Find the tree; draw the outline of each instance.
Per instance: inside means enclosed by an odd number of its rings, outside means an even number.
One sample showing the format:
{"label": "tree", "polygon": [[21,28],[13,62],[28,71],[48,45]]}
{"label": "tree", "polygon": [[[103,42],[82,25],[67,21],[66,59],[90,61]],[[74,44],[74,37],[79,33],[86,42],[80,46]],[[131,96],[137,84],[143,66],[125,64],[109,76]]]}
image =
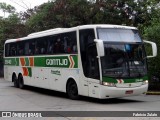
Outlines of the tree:
{"label": "tree", "polygon": [[5,40],[10,39],[12,39],[22,37],[26,35],[26,29],[25,25],[21,23],[20,19],[17,14],[12,14],[7,17],[9,18],[0,18],[0,55],[4,54],[3,53],[4,44]]}
{"label": "tree", "polygon": [[[144,38],[151,41],[155,42],[157,45],[158,50],[158,54],[156,58],[153,58],[149,60],[149,71],[150,75],[156,75],[159,79],[160,77],[160,73],[159,75],[160,71],[160,67],[159,65],[160,57],[159,52],[160,54],[160,48],[159,50],[160,46],[160,33],[159,35],[160,29],[160,16],[159,14],[154,14],[154,16],[152,16],[151,24],[149,26],[145,26],[144,29]],[[158,9],[157,12],[158,13],[160,12],[160,9]]]}
{"label": "tree", "polygon": [[26,24],[29,28],[29,30],[33,30],[31,32],[43,30],[51,28],[60,27],[69,27],[86,24],[119,24],[132,25],[140,28],[144,25],[141,24],[146,24],[146,25],[150,24],[151,16],[154,11],[156,11],[156,7],[155,6],[157,5],[158,1],[154,0],[123,0],[109,0],[111,1],[105,0],[55,0],[41,5],[33,9],[22,14],[22,15],[25,21],[26,19]]}
{"label": "tree", "polygon": [[10,13],[14,13],[15,12],[15,8],[13,6],[9,5],[7,5],[7,4],[2,2],[1,4],[0,2],[0,9],[3,11],[4,15],[5,18],[5,15],[6,12]]}
{"label": "tree", "polygon": [[[86,19],[86,13],[88,16],[89,6],[87,0],[57,0],[53,2],[49,2],[40,6],[36,9],[34,10],[37,12],[34,12],[33,16],[29,17],[31,18],[27,20],[26,24],[29,28],[33,28],[35,32],[36,31],[43,30],[58,27],[69,27],[78,25],[83,24],[87,24],[88,21]],[[77,7],[78,6],[80,7]]]}

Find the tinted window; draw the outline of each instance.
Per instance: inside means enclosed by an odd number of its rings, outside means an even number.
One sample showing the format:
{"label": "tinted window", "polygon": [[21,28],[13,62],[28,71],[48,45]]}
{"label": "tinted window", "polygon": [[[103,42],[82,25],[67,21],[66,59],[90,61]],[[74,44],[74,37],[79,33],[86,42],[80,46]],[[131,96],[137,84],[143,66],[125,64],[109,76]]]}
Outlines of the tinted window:
{"label": "tinted window", "polygon": [[77,42],[76,31],[72,31],[74,32],[70,32],[64,33],[48,36],[37,38],[21,41],[16,42],[7,44],[5,46],[5,55],[8,56],[25,56],[23,55],[30,56],[35,55],[52,54],[73,54],[77,53]]}
{"label": "tinted window", "polygon": [[25,54],[25,42],[24,41],[21,41],[16,43],[17,45],[17,54],[15,55],[20,56],[26,55]]}
{"label": "tinted window", "polygon": [[48,40],[49,38],[48,53],[51,54],[57,54],[72,53],[77,53],[77,45],[76,32],[74,31],[75,32],[70,32],[54,35],[49,37]]}
{"label": "tinted window", "polygon": [[89,78],[91,78],[100,79],[99,74],[99,68],[97,56],[97,52],[96,45],[94,41],[95,37],[94,30],[92,29],[88,29],[84,30],[80,30],[80,46],[81,58],[83,70],[85,76]]}

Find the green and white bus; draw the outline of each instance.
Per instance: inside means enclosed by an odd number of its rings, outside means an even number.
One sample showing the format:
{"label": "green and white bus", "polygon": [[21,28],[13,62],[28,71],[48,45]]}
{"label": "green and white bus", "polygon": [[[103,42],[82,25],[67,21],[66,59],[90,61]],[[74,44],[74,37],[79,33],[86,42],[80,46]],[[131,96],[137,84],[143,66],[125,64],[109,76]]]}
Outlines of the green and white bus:
{"label": "green and white bus", "polygon": [[[5,80],[12,81],[15,87],[23,88],[25,84],[26,85],[49,89],[57,91],[66,92],[71,99],[77,99],[79,95],[102,99],[111,98],[130,96],[138,95],[143,94],[147,91],[148,87],[147,67],[147,63],[146,59],[150,57],[155,57],[157,54],[157,48],[155,43],[147,41],[142,41],[137,29],[133,27],[114,25],[109,25],[103,24],[101,25],[87,25],[79,26],[71,28],[58,28],[30,34],[27,36],[22,38],[6,40],[5,44],[4,55],[4,76]],[[144,42],[151,44],[153,56],[146,56],[144,45]]]}

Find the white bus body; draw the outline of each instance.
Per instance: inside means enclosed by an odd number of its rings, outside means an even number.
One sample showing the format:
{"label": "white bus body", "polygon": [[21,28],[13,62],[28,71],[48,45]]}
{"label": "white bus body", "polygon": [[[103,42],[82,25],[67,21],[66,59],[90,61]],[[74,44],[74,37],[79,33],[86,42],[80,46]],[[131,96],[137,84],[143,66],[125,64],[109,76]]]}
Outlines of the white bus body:
{"label": "white bus body", "polygon": [[[60,28],[48,30],[31,34],[25,37],[21,38],[8,40],[5,42],[4,57],[4,76],[5,80],[14,82],[14,86],[22,88],[26,85],[49,89],[64,92],[68,94],[71,99],[77,99],[79,95],[92,97],[101,99],[110,98],[138,95],[143,94],[147,91],[148,87],[147,67],[146,58],[144,47],[144,43],[139,36],[137,29],[135,27],[131,27],[115,25],[86,25],[70,28]],[[156,49],[153,50],[154,56],[156,56]]]}

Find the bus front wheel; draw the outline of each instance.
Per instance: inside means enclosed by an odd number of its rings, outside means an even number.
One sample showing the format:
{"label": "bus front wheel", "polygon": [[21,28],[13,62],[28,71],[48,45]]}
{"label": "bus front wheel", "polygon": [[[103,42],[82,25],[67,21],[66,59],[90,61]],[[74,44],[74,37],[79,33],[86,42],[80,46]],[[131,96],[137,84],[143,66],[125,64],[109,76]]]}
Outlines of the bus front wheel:
{"label": "bus front wheel", "polygon": [[67,93],[69,97],[70,98],[74,100],[79,99],[78,90],[76,82],[72,80],[70,80],[67,84]]}

